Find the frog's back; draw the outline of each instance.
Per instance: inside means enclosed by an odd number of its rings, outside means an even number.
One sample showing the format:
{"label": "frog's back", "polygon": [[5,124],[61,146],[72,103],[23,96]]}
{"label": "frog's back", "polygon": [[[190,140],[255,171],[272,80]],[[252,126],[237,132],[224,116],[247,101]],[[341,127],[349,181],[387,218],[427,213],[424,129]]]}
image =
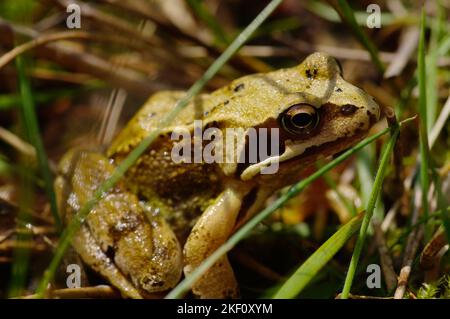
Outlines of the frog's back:
{"label": "frog's back", "polygon": [[[151,96],[147,101],[128,123],[115,139],[108,150],[108,156],[112,156],[121,153],[127,153],[135,147],[156,128],[157,128],[160,120],[172,110],[178,100],[184,96],[186,92],[180,91],[161,91]],[[196,119],[201,119],[207,110],[203,110],[204,106],[205,95],[199,95],[192,103],[194,107],[189,106],[184,108],[173,120],[169,126],[162,128],[161,135],[171,132],[175,127],[188,125]]]}
{"label": "frog's back", "polygon": [[[205,113],[209,112],[209,107],[204,102],[208,99],[206,94],[197,97],[185,108],[176,117],[169,126],[163,128],[161,132],[149,148],[127,172],[125,178],[129,189],[143,199],[153,208],[161,212],[171,224],[179,238],[183,239],[197,218],[201,213],[221,191],[221,186],[217,181],[218,177],[216,167],[212,165],[203,163],[177,163],[172,160],[171,154],[175,141],[171,140],[171,133],[175,128],[180,126],[190,128],[196,119],[203,119]],[[174,106],[178,99],[182,98],[185,93],[180,91],[165,91],[154,94],[130,121],[113,142],[108,152],[108,156],[112,158],[115,163],[120,163],[130,152],[135,147],[157,127],[160,121]]]}

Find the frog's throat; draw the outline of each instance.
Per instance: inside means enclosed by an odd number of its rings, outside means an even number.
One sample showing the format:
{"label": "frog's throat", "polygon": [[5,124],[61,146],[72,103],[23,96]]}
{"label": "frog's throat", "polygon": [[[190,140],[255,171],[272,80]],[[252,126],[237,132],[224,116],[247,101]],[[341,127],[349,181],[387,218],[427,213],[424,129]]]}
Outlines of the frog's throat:
{"label": "frog's throat", "polygon": [[[285,151],[280,156],[273,156],[248,167],[241,173],[240,178],[241,180],[246,181],[250,180],[262,171],[262,169],[269,167],[271,165],[279,165],[290,160],[296,159],[300,160],[304,157],[314,156],[314,154],[318,154],[321,156],[328,156],[343,150],[344,149],[349,147],[354,144],[365,136],[367,132],[361,132],[351,137],[338,137],[325,140],[321,143],[312,143],[314,142],[297,144],[289,140],[286,143]],[[330,147],[329,151],[324,150],[323,148],[327,149],[330,144],[336,147]],[[299,167],[299,171],[305,167]]]}

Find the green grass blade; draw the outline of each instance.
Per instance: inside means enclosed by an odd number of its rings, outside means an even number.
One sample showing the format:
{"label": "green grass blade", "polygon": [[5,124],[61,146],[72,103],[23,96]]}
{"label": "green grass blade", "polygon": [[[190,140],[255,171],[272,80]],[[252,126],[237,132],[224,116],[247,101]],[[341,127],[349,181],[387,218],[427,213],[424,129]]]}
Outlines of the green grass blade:
{"label": "green grass blade", "polygon": [[40,170],[45,184],[45,190],[50,202],[51,210],[56,225],[59,229],[61,225],[56,203],[56,198],[53,186],[53,178],[49,166],[48,159],[41,137],[34,102],[33,96],[28,78],[26,75],[24,63],[22,58],[18,57],[16,60],[16,66],[19,78],[20,93],[22,100],[22,109],[24,120],[24,122],[31,144],[35,147]]}
{"label": "green grass blade", "polygon": [[14,249],[10,280],[8,290],[8,297],[15,297],[23,295],[28,275],[30,255],[30,248],[25,245],[32,240],[32,236],[31,232],[23,226],[32,223],[32,218],[29,212],[34,198],[34,188],[30,179],[30,174],[20,173],[19,208],[17,216],[16,227],[17,234],[16,241],[18,245]]}
{"label": "green grass blade", "polygon": [[[419,96],[419,114],[420,118],[419,129],[420,151],[420,178],[422,193],[422,209],[424,218],[427,219],[429,214],[428,198],[428,194],[430,182],[429,171],[430,167],[429,156],[429,151],[427,122],[427,117],[428,113],[427,108],[427,77],[425,59],[425,25],[426,27],[425,10],[422,11],[418,55],[418,74]],[[428,241],[431,237],[431,231],[425,224],[425,240]]]}
{"label": "green grass blade", "polygon": [[435,22],[431,24],[431,34],[429,43],[428,52],[425,57],[425,60],[427,72],[427,120],[427,125],[428,133],[430,133],[431,128],[432,128],[437,115],[438,97],[438,67],[437,62],[439,55],[439,50],[438,50],[440,38],[441,38],[443,21],[443,11],[442,6],[437,0],[438,14],[437,12],[438,18],[434,20]]}
{"label": "green grass blade", "polygon": [[380,73],[384,73],[385,67],[380,58],[376,47],[371,40],[370,40],[357,22],[354,13],[352,9],[349,5],[346,0],[338,0],[338,3],[341,10],[342,16],[341,18],[349,25],[353,32],[356,37],[369,53],[373,62],[379,71]]}
{"label": "green grass blade", "polygon": [[267,18],[283,0],[272,0],[216,60],[208,69],[198,81],[193,84],[184,97],[177,102],[174,107],[160,122],[157,128],[148,135],[127,157],[116,169],[113,173],[111,177],[102,184],[91,199],[80,209],[78,213],[61,235],[59,242],[54,255],[48,268],[39,284],[37,291],[38,296],[42,297],[48,285],[53,278],[57,268],[70,244],[71,239],[77,231],[91,210],[98,202],[104,194],[120,180],[124,174],[137,160],[156,138],[162,129],[170,123],[182,109],[187,106],[191,98],[198,94],[204,86],[221,68],[239,49],[250,37],[254,32]]}
{"label": "green grass blade", "polygon": [[[25,244],[31,240],[31,234],[27,231],[23,231],[23,226],[31,222],[31,215],[28,213],[33,201],[34,196],[34,192],[32,184],[28,174],[19,174],[20,179],[19,196],[19,210],[17,215],[16,226],[17,236],[16,240],[17,244],[13,251],[13,257],[10,280],[8,290],[8,297],[15,297],[24,293],[29,266],[30,249]],[[33,102],[30,88],[21,59],[17,58],[16,62],[22,105],[20,116],[20,120],[24,138],[28,141],[32,141],[32,134],[34,133],[29,125],[30,115],[28,108],[33,107]],[[30,166],[30,158],[20,155],[21,162],[25,166]]]}
{"label": "green grass blade", "polygon": [[273,297],[276,299],[284,299],[293,298],[298,295],[330,260],[359,229],[362,221],[362,214],[359,214],[351,219],[334,234],[311,255],[280,288]]}
{"label": "green grass blade", "polygon": [[397,126],[392,133],[391,137],[382,154],[378,170],[375,179],[371,194],[362,223],[359,234],[350,263],[341,297],[341,299],[347,299],[349,295],[351,287],[355,274],[357,266],[365,240],[367,232],[374,210],[378,198],[382,188],[386,170],[389,162],[390,157],[399,133],[399,126]]}
{"label": "green grass blade", "polygon": [[311,183],[355,153],[381,136],[387,133],[390,129],[388,128],[366,139],[342,154],[332,161],[323,166],[314,173],[291,187],[275,201],[246,223],[221,246],[213,253],[196,269],[166,296],[167,299],[179,298],[184,295],[201,276],[216,262],[225,254],[230,250],[252,230],[257,225],[275,211],[285,204],[290,199],[298,194]]}

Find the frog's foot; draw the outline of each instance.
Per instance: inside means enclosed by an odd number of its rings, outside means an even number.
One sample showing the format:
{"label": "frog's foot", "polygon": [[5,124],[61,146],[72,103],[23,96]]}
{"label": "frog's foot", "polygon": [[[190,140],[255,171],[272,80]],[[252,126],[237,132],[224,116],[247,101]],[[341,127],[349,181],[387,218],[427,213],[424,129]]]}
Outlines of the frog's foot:
{"label": "frog's foot", "polygon": [[[221,245],[226,241],[233,231],[239,212],[241,206],[243,193],[231,188],[224,191],[215,202],[215,203],[208,207],[199,219],[191,232],[184,247],[185,266],[184,271],[187,276],[190,273],[196,268]],[[212,266],[209,269],[192,287],[192,292],[197,296],[201,298],[237,298],[239,295],[239,289],[232,269],[227,257],[224,256]]]}
{"label": "frog's foot", "polygon": [[[181,249],[175,235],[162,217],[147,214],[135,195],[127,191],[123,185],[118,185],[100,200],[90,213],[81,228],[72,241],[73,246],[85,262],[97,271],[121,291],[123,295],[132,298],[140,298],[150,293],[164,291],[174,287],[181,277],[182,265],[182,258]],[[63,159],[60,166],[63,175],[57,179],[56,184],[59,205],[65,212],[64,221],[69,222],[77,211],[81,207],[89,200],[93,193],[111,174],[114,168],[107,158],[96,152],[79,151],[70,153]]]}

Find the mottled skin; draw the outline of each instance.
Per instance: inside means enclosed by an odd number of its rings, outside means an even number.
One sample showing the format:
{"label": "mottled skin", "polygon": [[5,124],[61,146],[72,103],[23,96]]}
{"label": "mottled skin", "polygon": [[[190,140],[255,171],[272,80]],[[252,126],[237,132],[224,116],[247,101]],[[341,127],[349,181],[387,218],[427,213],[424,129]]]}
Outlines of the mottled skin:
{"label": "mottled skin", "polygon": [[[236,228],[260,209],[268,196],[279,188],[297,181],[303,168],[319,158],[331,155],[351,146],[363,138],[373,123],[379,119],[379,107],[369,95],[341,78],[339,67],[335,60],[322,53],[314,53],[296,67],[242,77],[222,89],[196,97],[159,136],[157,140],[127,173],[123,183],[103,199],[89,216],[73,243],[82,258],[105,277],[126,296],[134,298],[145,297],[150,293],[167,290],[178,283],[182,268],[187,275],[229,237]],[[67,154],[61,164],[62,175],[58,181],[58,189],[66,189],[65,196],[59,196],[61,205],[68,204],[69,217],[91,195],[93,190],[110,174],[114,166],[125,158],[133,148],[157,126],[158,122],[184,93],[180,92],[161,92],[152,96],[114,141],[107,153],[108,158],[95,152],[73,151]],[[250,128],[280,128],[281,154],[256,163],[191,164],[172,162],[171,151],[175,142],[170,139],[171,133],[182,128],[193,130],[194,119],[202,120],[204,127],[216,127],[223,131],[227,128],[242,128],[244,132]],[[211,268],[192,289],[194,294],[203,298],[238,297],[238,287],[226,255]],[[308,104],[320,117],[313,130],[296,133],[289,132],[280,122],[280,116],[293,106]],[[280,162],[277,174],[262,175],[259,170],[275,159]],[[237,146],[237,153],[243,151],[244,143]],[[238,140],[245,141],[245,135]]]}

